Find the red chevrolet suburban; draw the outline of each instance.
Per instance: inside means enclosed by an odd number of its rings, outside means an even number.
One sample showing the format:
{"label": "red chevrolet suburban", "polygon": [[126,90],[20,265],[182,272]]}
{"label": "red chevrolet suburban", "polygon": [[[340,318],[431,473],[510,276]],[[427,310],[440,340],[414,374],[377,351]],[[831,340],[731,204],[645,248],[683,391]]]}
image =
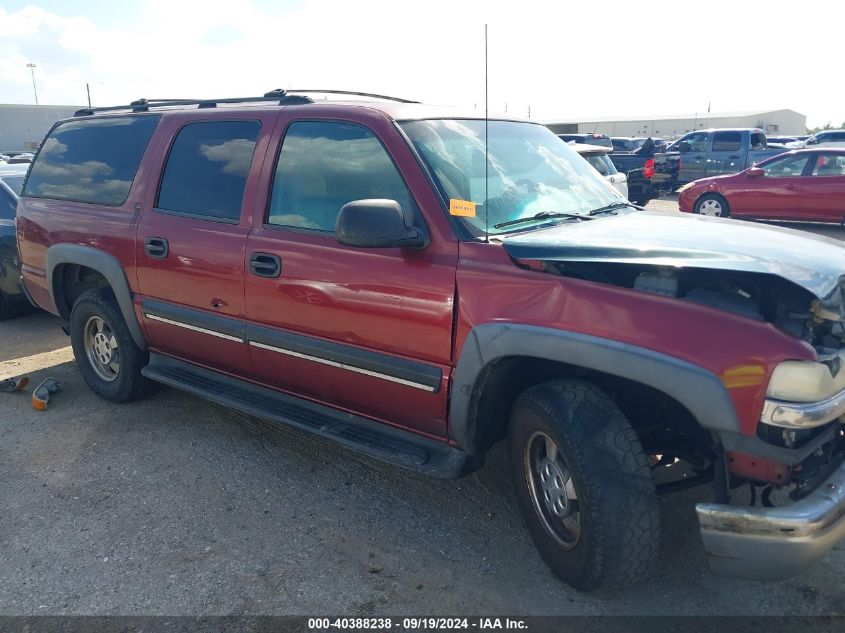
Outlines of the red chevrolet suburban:
{"label": "red chevrolet suburban", "polygon": [[[645,579],[659,554],[658,492],[704,483],[712,487],[713,502],[696,505],[703,540],[713,572],[756,579],[781,578],[800,572],[845,538],[845,281],[845,249],[838,242],[793,231],[715,218],[637,211],[566,144],[541,125],[365,95],[344,101],[311,99],[312,92],[276,90],[258,98],[197,101],[137,101],[128,106],[82,111],[54,126],[42,144],[24,185],[16,219],[24,286],[32,302],[63,319],[81,374],[93,392],[114,403],[141,397],[152,379],[253,415],[285,424],[403,467],[441,477],[458,478],[479,467],[491,446],[506,439],[516,493],[529,530],[544,560],[559,577],[582,591]],[[730,491],[744,483],[762,491],[754,507],[730,504]]]}

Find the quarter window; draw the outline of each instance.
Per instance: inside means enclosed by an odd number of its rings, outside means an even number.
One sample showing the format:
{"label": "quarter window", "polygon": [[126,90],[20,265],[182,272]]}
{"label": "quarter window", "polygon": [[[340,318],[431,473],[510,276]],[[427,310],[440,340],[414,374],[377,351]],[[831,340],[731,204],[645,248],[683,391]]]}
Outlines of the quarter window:
{"label": "quarter window", "polygon": [[160,117],[156,115],[134,116],[104,117],[85,120],[74,120],[58,125],[45,140],[31,169],[23,196],[64,200],[120,207],[126,200],[142,157]]}
{"label": "quarter window", "polygon": [[191,123],[182,128],[176,137],[167,160],[156,205],[157,209],[218,220],[239,221],[246,183],[260,127],[258,121],[208,121]]}
{"label": "quarter window", "polygon": [[365,199],[389,199],[398,202],[409,217],[409,225],[418,214],[409,191],[390,157],[373,132],[358,125],[336,122],[300,121],[289,124],[279,156],[272,188],[267,223],[275,225],[333,232],[340,209],[351,201]]}

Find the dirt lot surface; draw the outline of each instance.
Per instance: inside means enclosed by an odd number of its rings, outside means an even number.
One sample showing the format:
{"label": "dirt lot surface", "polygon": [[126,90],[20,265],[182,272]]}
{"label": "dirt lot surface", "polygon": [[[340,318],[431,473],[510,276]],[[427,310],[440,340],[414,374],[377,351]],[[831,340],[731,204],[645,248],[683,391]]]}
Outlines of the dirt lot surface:
{"label": "dirt lot surface", "polygon": [[[767,584],[719,578],[707,573],[692,503],[710,497],[707,488],[662,497],[664,545],[659,575],[649,585],[603,595],[581,595],[557,581],[539,560],[516,507],[500,445],[482,470],[461,481],[439,481],[412,474],[288,430],[282,430],[164,387],[134,405],[110,405],[94,396],[82,382],[57,319],[41,312],[0,324],[0,378],[26,372],[36,381],[52,375],[64,385],[44,414],[33,411],[27,394],[0,394],[0,614],[455,614],[845,614],[845,547],[840,546],[807,573],[787,581]],[[658,201],[651,206],[671,208],[671,201]]]}

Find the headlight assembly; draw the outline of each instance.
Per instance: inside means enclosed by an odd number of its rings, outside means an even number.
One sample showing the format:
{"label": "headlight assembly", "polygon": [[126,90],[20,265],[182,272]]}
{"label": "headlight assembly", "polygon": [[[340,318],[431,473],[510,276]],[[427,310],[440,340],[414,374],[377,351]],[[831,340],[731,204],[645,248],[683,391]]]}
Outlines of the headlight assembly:
{"label": "headlight assembly", "polygon": [[768,386],[767,397],[781,401],[794,402],[816,402],[830,398],[845,388],[845,371],[838,371],[836,377],[832,375],[829,367],[821,363],[806,361],[787,361],[780,364],[775,368]]}

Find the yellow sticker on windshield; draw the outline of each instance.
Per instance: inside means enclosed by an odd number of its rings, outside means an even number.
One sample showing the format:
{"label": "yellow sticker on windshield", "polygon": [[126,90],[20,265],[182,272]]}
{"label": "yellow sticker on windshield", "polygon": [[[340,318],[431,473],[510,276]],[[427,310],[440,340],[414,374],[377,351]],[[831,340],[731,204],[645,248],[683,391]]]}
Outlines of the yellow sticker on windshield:
{"label": "yellow sticker on windshield", "polygon": [[450,199],[450,214],[454,216],[469,217],[476,217],[476,203],[457,199]]}

